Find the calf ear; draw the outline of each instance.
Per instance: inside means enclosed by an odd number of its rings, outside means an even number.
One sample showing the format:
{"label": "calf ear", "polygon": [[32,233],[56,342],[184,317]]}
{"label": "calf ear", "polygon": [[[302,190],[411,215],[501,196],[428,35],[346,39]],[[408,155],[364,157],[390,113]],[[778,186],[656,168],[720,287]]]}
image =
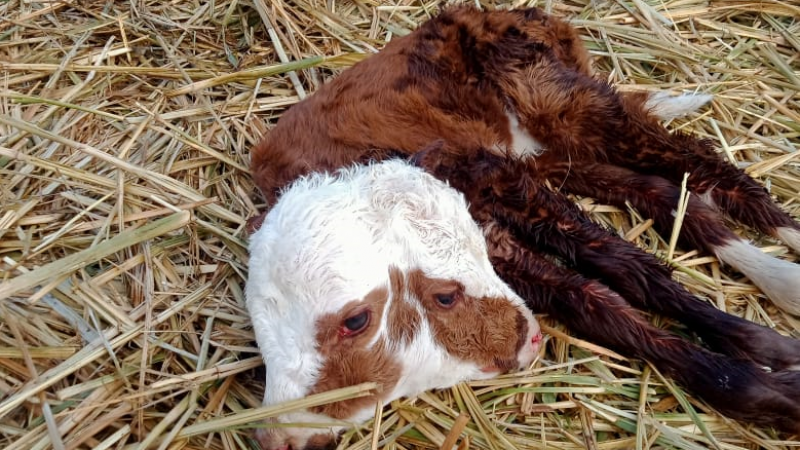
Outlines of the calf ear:
{"label": "calf ear", "polygon": [[247,219],[246,224],[246,231],[248,235],[251,235],[257,231],[262,225],[265,219],[267,213],[266,211]]}

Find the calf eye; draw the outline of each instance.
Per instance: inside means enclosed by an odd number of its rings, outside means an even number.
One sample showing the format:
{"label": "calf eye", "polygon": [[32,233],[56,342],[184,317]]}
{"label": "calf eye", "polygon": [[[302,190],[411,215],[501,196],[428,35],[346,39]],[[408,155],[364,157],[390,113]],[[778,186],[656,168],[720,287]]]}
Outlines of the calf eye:
{"label": "calf eye", "polygon": [[369,311],[364,311],[348,318],[343,321],[342,330],[342,335],[347,336],[353,336],[358,334],[364,330],[368,324],[370,316]]}
{"label": "calf eye", "polygon": [[439,294],[435,294],[434,297],[437,303],[441,306],[447,308],[454,306],[457,301],[458,296],[458,292],[451,292],[453,293]]}

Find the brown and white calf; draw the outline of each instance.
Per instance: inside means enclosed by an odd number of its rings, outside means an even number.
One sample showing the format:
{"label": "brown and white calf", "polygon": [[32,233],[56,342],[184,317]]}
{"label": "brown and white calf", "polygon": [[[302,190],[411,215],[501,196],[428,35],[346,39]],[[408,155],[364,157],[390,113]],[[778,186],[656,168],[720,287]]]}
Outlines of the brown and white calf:
{"label": "brown and white calf", "polygon": [[[464,193],[472,218],[481,225],[488,248],[488,257],[500,277],[522,296],[530,309],[552,315],[583,336],[632,356],[645,359],[730,417],[799,432],[800,423],[800,342],[720,311],[690,294],[672,279],[668,268],[659,260],[591,222],[565,197],[544,187],[548,182],[566,192],[594,197],[614,205],[632,204],[665,232],[671,229],[684,173],[689,173],[690,198],[681,236],[682,244],[708,251],[750,277],[779,307],[793,314],[800,314],[800,267],[765,254],[726,228],[723,215],[780,239],[800,252],[800,226],[772,202],[767,192],[744,173],[720,158],[709,143],[681,133],[670,134],[658,120],[690,111],[709,101],[707,97],[622,94],[592,77],[588,55],[572,27],[535,9],[486,12],[463,6],[447,10],[406,37],[393,40],[381,52],[355,65],[285,113],[271,133],[252,152],[252,173],[269,204],[279,208],[294,188],[281,197],[281,190],[301,176],[400,156]],[[272,357],[274,352],[307,352],[321,364],[328,360],[319,343],[296,347],[293,341],[259,341],[268,366],[266,403],[275,402],[274,391],[284,391],[283,379],[296,368]],[[256,255],[295,239],[312,254],[323,241],[306,242],[288,227],[270,244],[254,238],[252,276],[258,281],[268,269]],[[645,309],[677,319],[691,328],[708,347],[700,346],[651,325],[635,308]],[[295,203],[296,221],[327,229],[316,203]],[[336,253],[343,266],[361,259],[361,242],[349,242]],[[312,284],[293,284],[313,304],[325,305],[328,297]],[[260,311],[251,307],[257,334],[274,323],[255,321]],[[317,325],[306,320],[302,332],[320,337]],[[305,380],[306,394],[323,376],[318,372]],[[282,428],[279,434],[289,439],[307,432]],[[370,269],[384,271],[395,263],[386,260]],[[342,320],[341,312],[313,306]],[[555,264],[543,254],[557,256],[564,264]],[[278,448],[282,443],[271,439],[267,448]],[[362,295],[377,286],[359,286]],[[268,216],[262,230],[275,226]],[[249,296],[250,305],[259,305],[259,298]],[[398,199],[403,198],[403,186],[395,190]],[[448,275],[457,280],[457,268]]]}

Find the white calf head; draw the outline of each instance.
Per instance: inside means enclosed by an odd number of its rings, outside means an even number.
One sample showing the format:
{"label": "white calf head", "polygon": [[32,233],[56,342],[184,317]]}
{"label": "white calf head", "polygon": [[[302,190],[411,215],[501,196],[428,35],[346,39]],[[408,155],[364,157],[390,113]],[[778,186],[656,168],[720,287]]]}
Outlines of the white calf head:
{"label": "white calf head", "polygon": [[[462,195],[415,167],[398,160],[369,165],[359,165],[332,175],[316,174],[295,182],[281,197],[251,240],[250,276],[246,287],[248,309],[266,366],[265,406],[303,397],[307,395],[370,381],[380,384],[379,396],[349,400],[275,418],[278,423],[360,422],[371,416],[375,405],[434,388],[449,387],[461,381],[485,378],[532,363],[540,340],[539,327],[521,299],[493,272],[482,233],[470,216]],[[261,444],[266,450],[326,448],[340,427],[330,426],[330,430],[276,427],[258,433]]]}

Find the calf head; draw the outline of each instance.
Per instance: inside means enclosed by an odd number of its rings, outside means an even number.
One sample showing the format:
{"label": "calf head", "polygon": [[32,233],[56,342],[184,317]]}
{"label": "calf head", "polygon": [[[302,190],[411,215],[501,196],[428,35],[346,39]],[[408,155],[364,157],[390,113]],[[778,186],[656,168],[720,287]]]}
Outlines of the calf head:
{"label": "calf head", "polygon": [[[300,398],[307,395],[366,382],[379,384],[377,395],[347,400],[280,416],[257,433],[261,446],[267,450],[325,448],[334,443],[342,422],[358,423],[370,417],[376,405],[434,388],[444,388],[466,380],[483,379],[529,365],[535,357],[541,337],[538,325],[520,298],[493,272],[482,233],[471,217],[461,194],[419,169],[397,159],[374,164],[355,166],[332,175],[318,173],[298,180],[285,191],[251,238],[250,276],[246,286],[247,304],[266,367],[265,406]],[[290,428],[286,423],[324,423],[328,428]]]}

